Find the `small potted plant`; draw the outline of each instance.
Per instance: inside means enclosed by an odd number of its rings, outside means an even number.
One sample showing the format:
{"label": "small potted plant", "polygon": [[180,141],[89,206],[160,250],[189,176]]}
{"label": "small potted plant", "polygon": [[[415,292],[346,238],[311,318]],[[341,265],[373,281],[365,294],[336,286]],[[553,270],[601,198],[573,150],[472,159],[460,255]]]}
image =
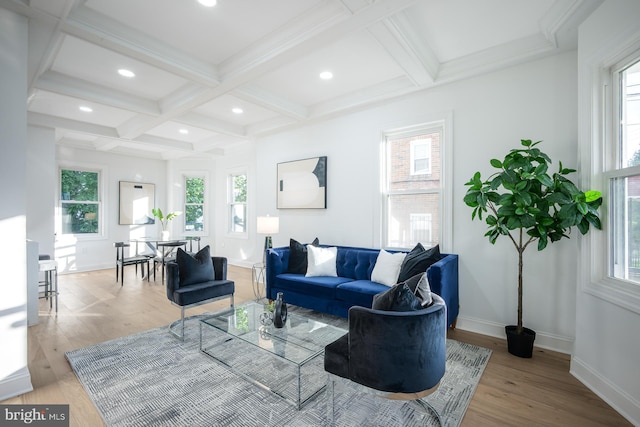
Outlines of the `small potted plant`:
{"label": "small potted plant", "polygon": [[182,213],[179,211],[169,213],[165,216],[160,208],[153,208],[152,213],[160,222],[162,226],[162,240],[165,241],[169,240],[170,234],[168,229],[167,231],[168,222],[176,217]]}
{"label": "small potted plant", "polygon": [[500,236],[507,236],[518,253],[518,298],[517,325],[505,326],[509,352],[519,357],[531,357],[535,335],[533,330],[523,327],[522,315],[523,281],[523,253],[535,241],[539,252],[544,250],[548,244],[568,237],[574,225],[582,234],[586,234],[591,226],[601,230],[601,224],[598,209],[602,203],[601,193],[597,191],[581,191],[566,176],[576,171],[564,167],[560,161],[558,172],[549,175],[548,168],[552,162],[549,156],[535,147],[542,141],[520,140],[523,148],[511,150],[503,160],[491,159],[489,164],[499,170],[483,182],[480,172],[476,172],[471,180],[465,184],[468,188],[464,198],[465,204],[473,208],[472,219],[483,220],[483,214],[487,213],[484,219],[488,227],[486,235],[493,245]]}

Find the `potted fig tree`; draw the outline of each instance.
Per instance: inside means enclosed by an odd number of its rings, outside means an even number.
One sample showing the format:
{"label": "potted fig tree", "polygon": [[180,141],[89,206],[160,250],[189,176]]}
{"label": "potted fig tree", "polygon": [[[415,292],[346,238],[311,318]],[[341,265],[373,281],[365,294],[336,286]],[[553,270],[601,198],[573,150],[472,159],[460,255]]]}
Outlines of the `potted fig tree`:
{"label": "potted fig tree", "polygon": [[521,140],[522,148],[511,150],[503,160],[491,159],[489,164],[499,170],[483,181],[480,172],[476,172],[470,181],[465,184],[468,188],[464,198],[464,203],[472,208],[472,219],[484,220],[489,228],[485,234],[493,245],[500,236],[506,236],[512,243],[518,254],[518,294],[517,325],[505,326],[509,352],[520,357],[531,357],[536,332],[523,326],[523,252],[536,242],[538,251],[544,250],[548,244],[568,237],[574,225],[583,235],[587,233],[591,226],[601,230],[601,224],[598,212],[602,200],[600,191],[582,191],[566,176],[576,171],[565,167],[560,161],[558,171],[552,174],[548,170],[552,162],[549,156],[535,147],[542,141]]}

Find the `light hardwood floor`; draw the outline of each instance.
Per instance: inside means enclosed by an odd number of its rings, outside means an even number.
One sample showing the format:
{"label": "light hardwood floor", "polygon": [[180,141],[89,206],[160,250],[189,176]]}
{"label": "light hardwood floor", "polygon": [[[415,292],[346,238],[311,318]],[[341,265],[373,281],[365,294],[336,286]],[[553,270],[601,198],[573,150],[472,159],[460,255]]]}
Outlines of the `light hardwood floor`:
{"label": "light hardwood floor", "polygon": [[[6,404],[70,404],[70,426],[91,427],[104,425],[95,407],[76,378],[64,356],[67,351],[168,324],[180,317],[180,310],[169,303],[159,276],[157,282],[148,282],[136,277],[134,268],[126,267],[124,287],[116,283],[114,269],[59,276],[59,310],[57,317],[44,300],[40,300],[39,324],[28,328],[28,362],[34,391],[2,402]],[[507,354],[505,341],[460,330],[449,331],[450,338],[490,348],[493,352],[462,423],[463,427],[503,426],[631,426],[626,420],[569,374],[569,355],[537,349],[532,359],[521,359]],[[229,266],[228,277],[236,283],[236,304],[254,298],[250,269]],[[188,315],[221,309],[228,304],[228,299],[190,309]]]}

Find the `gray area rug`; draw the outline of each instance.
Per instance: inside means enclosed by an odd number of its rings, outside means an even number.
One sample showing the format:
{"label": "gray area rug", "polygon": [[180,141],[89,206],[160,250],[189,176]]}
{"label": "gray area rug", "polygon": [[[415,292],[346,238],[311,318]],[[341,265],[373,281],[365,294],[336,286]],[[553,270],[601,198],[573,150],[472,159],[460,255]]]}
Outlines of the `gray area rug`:
{"label": "gray area rug", "polygon": [[[274,394],[251,384],[199,350],[199,315],[187,319],[184,342],[177,339],[163,327],[109,341],[66,353],[67,359],[108,426],[315,426],[328,426],[326,393],[322,393],[307,403],[300,411]],[[458,427],[492,352],[488,349],[447,339],[447,368],[438,390],[425,399],[437,409],[446,427]],[[391,401],[353,389],[341,381],[335,389],[335,426],[425,426],[438,425],[434,417],[409,402]],[[247,363],[261,363],[260,351],[236,340],[229,347],[219,349],[238,355],[238,344],[243,346],[240,353]],[[347,329],[346,319],[339,318],[292,306],[290,311]],[[320,356],[313,381],[327,381]]]}

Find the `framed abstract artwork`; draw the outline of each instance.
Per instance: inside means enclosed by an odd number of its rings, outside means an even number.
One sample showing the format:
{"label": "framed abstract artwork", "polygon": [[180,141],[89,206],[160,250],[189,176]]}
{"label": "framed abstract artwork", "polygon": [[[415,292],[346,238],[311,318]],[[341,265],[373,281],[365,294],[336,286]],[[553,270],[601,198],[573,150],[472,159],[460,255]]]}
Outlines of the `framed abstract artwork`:
{"label": "framed abstract artwork", "polygon": [[313,158],[281,163],[277,164],[277,209],[326,209],[327,203],[327,156]]}
{"label": "framed abstract artwork", "polygon": [[119,225],[126,225],[154,224],[155,220],[151,212],[155,205],[155,184],[134,182],[119,181]]}

